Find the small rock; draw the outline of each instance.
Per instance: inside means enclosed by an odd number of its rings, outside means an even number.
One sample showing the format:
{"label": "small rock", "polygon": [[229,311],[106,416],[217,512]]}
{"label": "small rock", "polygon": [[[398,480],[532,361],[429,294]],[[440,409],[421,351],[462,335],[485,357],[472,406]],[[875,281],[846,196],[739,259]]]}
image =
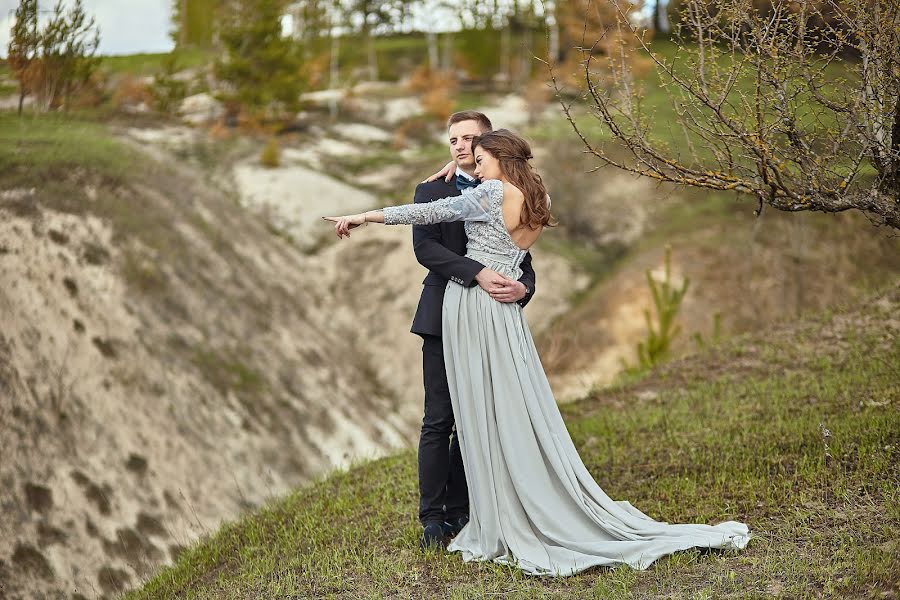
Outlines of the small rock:
{"label": "small rock", "polygon": [[179,113],[183,121],[194,124],[200,124],[221,118],[224,113],[224,109],[221,103],[207,93],[201,93],[187,97],[183,100],[179,108]]}
{"label": "small rock", "polygon": [[635,395],[638,400],[645,401],[656,400],[659,396],[658,392],[651,390],[643,390],[636,393]]}

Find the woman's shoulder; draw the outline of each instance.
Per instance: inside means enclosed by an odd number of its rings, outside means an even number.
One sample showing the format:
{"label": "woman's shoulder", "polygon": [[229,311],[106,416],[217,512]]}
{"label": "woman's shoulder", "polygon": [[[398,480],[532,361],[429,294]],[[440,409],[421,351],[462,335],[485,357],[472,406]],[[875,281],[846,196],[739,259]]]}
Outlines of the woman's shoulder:
{"label": "woman's shoulder", "polygon": [[524,201],[524,195],[522,191],[517,187],[511,183],[507,182],[501,182],[504,195],[504,199],[517,200]]}

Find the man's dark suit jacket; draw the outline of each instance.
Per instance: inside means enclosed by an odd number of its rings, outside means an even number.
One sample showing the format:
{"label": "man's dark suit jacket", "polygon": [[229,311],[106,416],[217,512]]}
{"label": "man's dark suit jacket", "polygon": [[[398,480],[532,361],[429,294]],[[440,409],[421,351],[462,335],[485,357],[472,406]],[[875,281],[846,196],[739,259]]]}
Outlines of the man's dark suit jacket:
{"label": "man's dark suit jacket", "polygon": [[[441,315],[443,296],[449,279],[467,287],[477,285],[475,277],[485,266],[465,256],[467,240],[463,221],[428,225],[413,225],[413,245],[418,262],[430,270],[423,282],[423,289],[411,330],[418,335],[441,335]],[[419,184],[415,192],[414,203],[421,203],[461,194],[453,179],[449,184],[441,178],[433,182]],[[531,262],[531,254],[527,253],[521,264],[523,275],[519,280],[527,286],[529,292],[518,303],[524,308],[535,292],[535,275]]]}

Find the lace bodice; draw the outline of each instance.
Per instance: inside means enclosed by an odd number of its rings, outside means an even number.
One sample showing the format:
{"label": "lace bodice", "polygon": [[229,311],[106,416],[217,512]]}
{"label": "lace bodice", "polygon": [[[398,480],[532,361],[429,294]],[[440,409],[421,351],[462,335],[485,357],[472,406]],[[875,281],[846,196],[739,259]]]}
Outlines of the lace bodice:
{"label": "lace bodice", "polygon": [[[423,203],[403,205],[383,208],[385,225],[401,225],[432,224],[442,222],[465,221],[465,230],[468,238],[467,254],[480,262],[487,260],[504,265],[508,275],[522,276],[519,266],[528,251],[516,246],[506,227],[502,212],[503,184],[500,180],[488,180],[474,188],[463,190],[461,195]],[[497,265],[487,265],[496,269]]]}

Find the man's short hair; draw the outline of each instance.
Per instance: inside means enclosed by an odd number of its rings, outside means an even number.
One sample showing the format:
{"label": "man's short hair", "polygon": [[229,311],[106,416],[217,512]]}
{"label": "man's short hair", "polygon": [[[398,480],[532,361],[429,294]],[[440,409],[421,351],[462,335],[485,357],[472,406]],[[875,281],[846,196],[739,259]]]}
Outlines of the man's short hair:
{"label": "man's short hair", "polygon": [[486,115],[480,112],[472,110],[467,110],[454,113],[449,118],[447,124],[448,129],[454,124],[459,122],[472,120],[478,122],[481,128],[483,133],[489,132],[493,130],[492,123]]}

